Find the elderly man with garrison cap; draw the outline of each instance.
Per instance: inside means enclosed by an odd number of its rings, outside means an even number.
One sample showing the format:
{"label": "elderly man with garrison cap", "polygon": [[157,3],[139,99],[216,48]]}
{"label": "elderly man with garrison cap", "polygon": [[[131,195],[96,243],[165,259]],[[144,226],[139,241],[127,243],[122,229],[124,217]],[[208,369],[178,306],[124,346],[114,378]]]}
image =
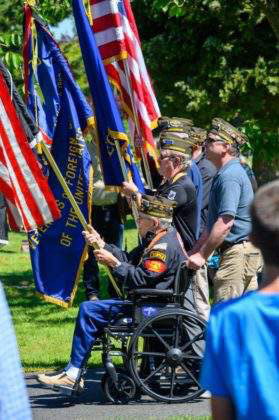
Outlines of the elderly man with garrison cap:
{"label": "elderly man with garrison cap", "polygon": [[[97,243],[100,249],[94,251],[97,261],[111,268],[115,280],[128,289],[144,288],[173,289],[175,276],[180,265],[185,259],[184,251],[176,230],[171,224],[174,205],[173,201],[158,197],[143,195],[139,208],[139,233],[142,239],[142,244],[129,253],[122,251],[114,245],[106,244],[92,227],[89,232],[83,232],[86,240],[90,245]],[[97,337],[108,323],[109,318],[116,316],[120,312],[127,312],[127,306],[122,305],[122,301],[118,299],[86,301],[81,304],[75,327],[70,362],[61,373],[38,374],[37,379],[40,383],[62,390],[74,390],[79,386],[81,391],[83,388],[83,380],[79,381],[81,370],[91,349]],[[188,309],[192,311],[191,298],[189,294]]]}
{"label": "elderly man with garrison cap", "polygon": [[[196,241],[198,218],[198,209],[196,191],[195,186],[187,174],[187,170],[191,164],[191,150],[189,142],[189,120],[179,119],[170,119],[165,117],[165,126],[162,127],[163,131],[160,134],[159,142],[160,156],[159,154],[160,173],[163,177],[163,181],[156,191],[150,192],[156,196],[164,197],[176,203],[174,213],[173,222],[182,239],[186,251],[190,250]],[[137,196],[139,201],[142,195],[137,191],[137,187],[131,182],[124,182],[123,187],[123,192],[127,195]]]}
{"label": "elderly man with garrison cap", "polygon": [[207,228],[193,249],[188,261],[188,267],[195,269],[200,268],[215,249],[219,249],[221,254],[221,263],[214,279],[214,300],[217,302],[241,295],[247,291],[257,289],[257,273],[261,266],[261,256],[259,250],[252,245],[249,239],[251,228],[251,220],[249,208],[253,198],[253,190],[249,179],[238,158],[241,146],[246,142],[246,136],[230,124],[218,117],[212,120],[212,126],[205,144],[207,157],[218,169],[212,184],[209,201],[208,218]]}

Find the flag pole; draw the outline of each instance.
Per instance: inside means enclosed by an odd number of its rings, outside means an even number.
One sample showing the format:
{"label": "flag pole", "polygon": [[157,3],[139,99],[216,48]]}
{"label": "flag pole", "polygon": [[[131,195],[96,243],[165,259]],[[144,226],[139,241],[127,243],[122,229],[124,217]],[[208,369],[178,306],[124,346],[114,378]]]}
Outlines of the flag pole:
{"label": "flag pole", "polygon": [[[76,201],[65,180],[61,172],[49,150],[46,144],[41,140],[40,144],[45,155],[48,161],[59,181],[65,193],[71,204],[74,209],[77,216],[84,229],[88,231],[88,225],[83,214],[82,213]],[[107,267],[107,273],[113,286],[119,297],[122,297],[122,294],[115,281],[108,267]],[[99,249],[98,244],[94,242],[92,245],[94,249]]]}
{"label": "flag pole", "polygon": [[[114,141],[119,161],[124,181],[128,181],[128,177],[127,170],[125,164],[124,158],[123,158],[118,140]],[[135,220],[136,226],[138,229],[138,213],[136,205],[133,200],[132,202],[131,200],[131,207],[134,220]],[[99,137],[96,119],[95,118],[95,123],[93,126],[93,132],[96,139],[97,149],[99,152]],[[94,114],[95,115],[96,115],[94,102],[92,97],[92,106]]]}
{"label": "flag pole", "polygon": [[[138,138],[142,138],[139,123],[138,116],[135,107],[134,98],[132,92],[129,74],[129,70],[127,62],[127,59],[123,59],[124,63],[125,74],[127,81],[128,88],[130,99],[131,97],[132,110],[133,112],[135,125]],[[148,185],[152,189],[154,188],[152,179],[150,169],[145,152],[144,147],[141,147],[141,154]]]}

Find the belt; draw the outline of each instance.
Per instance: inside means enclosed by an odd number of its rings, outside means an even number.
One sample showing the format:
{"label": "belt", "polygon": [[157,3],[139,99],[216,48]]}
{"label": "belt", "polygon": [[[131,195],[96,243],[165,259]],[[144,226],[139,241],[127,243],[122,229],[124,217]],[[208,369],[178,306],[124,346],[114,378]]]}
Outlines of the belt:
{"label": "belt", "polygon": [[220,253],[222,253],[226,251],[228,249],[235,245],[241,244],[249,241],[247,240],[249,239],[246,239],[242,240],[238,242],[232,242],[234,243],[228,242],[224,242],[220,245],[219,250]]}

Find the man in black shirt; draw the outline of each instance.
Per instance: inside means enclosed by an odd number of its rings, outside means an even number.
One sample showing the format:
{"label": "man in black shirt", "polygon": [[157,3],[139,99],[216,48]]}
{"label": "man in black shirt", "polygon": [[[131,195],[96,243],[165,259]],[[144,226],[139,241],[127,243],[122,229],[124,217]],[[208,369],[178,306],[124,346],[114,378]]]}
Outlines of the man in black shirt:
{"label": "man in black shirt", "polygon": [[[163,181],[156,191],[152,191],[154,195],[164,197],[175,202],[176,206],[174,210],[173,223],[182,239],[184,246],[186,252],[192,248],[196,240],[197,216],[197,204],[196,191],[194,185],[186,173],[191,160],[191,150],[189,140],[189,134],[185,128],[182,132],[177,132],[166,130],[161,133],[159,142],[160,154],[159,158],[160,168],[160,172],[163,177]],[[137,187],[131,182],[124,182],[123,187],[123,191],[127,196],[136,195],[140,202],[141,194],[137,191]]]}

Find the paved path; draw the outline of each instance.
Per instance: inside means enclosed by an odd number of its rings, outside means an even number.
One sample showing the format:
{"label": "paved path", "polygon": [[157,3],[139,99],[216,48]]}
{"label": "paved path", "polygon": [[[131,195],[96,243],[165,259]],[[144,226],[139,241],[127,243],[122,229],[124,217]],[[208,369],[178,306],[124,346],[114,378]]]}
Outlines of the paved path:
{"label": "paved path", "polygon": [[50,389],[45,388],[36,381],[33,374],[26,375],[27,385],[33,412],[33,420],[99,420],[103,419],[114,420],[151,419],[149,420],[165,419],[171,416],[180,415],[190,415],[197,416],[210,414],[209,404],[209,400],[200,399],[193,403],[181,404],[170,404],[158,403],[145,398],[139,403],[134,403],[127,405],[114,405],[105,402],[100,383],[100,379],[102,375],[102,369],[95,369],[87,371],[86,382],[86,389],[75,403],[71,402],[68,398],[61,395]]}

